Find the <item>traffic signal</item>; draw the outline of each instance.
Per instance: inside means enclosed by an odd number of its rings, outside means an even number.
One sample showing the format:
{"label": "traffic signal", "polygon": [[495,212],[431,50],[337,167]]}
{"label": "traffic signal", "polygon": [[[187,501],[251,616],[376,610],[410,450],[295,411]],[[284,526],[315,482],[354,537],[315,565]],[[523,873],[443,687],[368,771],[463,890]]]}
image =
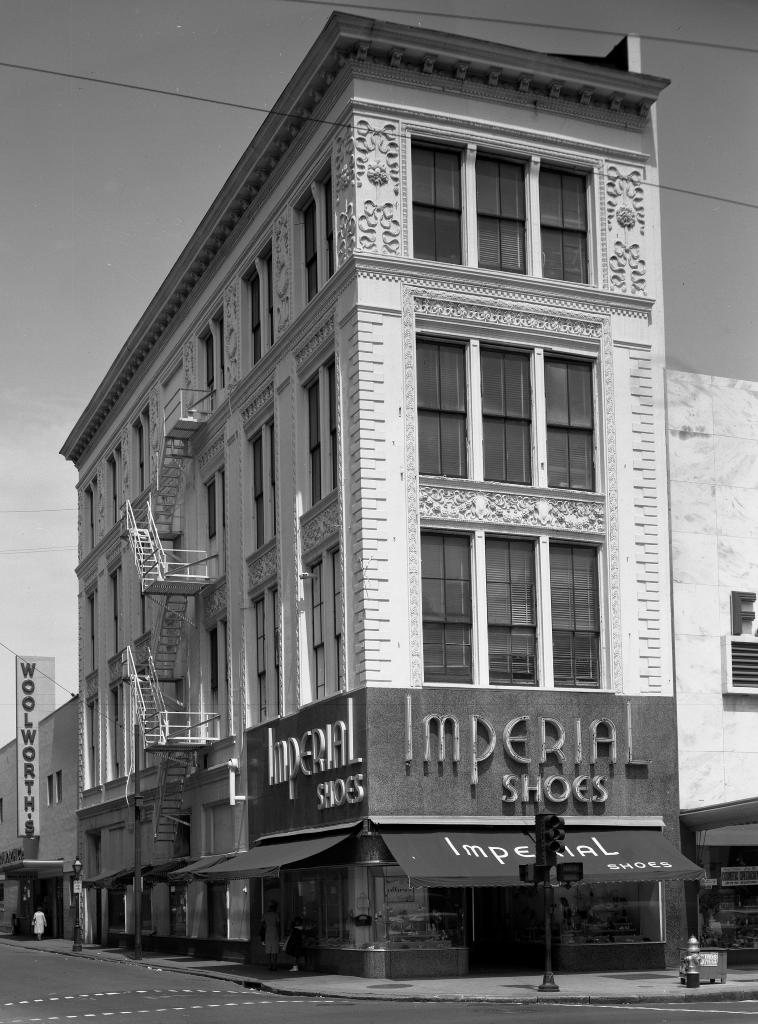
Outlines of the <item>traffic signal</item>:
{"label": "traffic signal", "polygon": [[565,820],[557,815],[549,813],[538,813],[535,817],[535,863],[539,866],[550,866],[556,864],[556,858],[558,854],[563,853],[565,836]]}
{"label": "traffic signal", "polygon": [[565,848],[564,842],[565,838],[565,822],[563,818],[554,814],[547,814],[544,826],[544,830],[546,858],[546,862],[549,866],[555,864],[557,855],[563,853]]}

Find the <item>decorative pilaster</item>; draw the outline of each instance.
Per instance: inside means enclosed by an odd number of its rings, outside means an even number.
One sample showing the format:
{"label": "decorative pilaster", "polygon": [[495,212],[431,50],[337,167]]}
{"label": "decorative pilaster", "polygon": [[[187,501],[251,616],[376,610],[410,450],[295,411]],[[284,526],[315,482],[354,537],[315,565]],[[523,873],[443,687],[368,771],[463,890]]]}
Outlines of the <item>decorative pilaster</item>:
{"label": "decorative pilaster", "polygon": [[238,277],[226,287],[224,294],[224,333],[223,346],[226,369],[226,376],[227,386],[233,390],[240,378],[240,349],[241,327],[240,319],[241,299],[241,281]]}
{"label": "decorative pilaster", "polygon": [[275,322],[275,341],[278,341],[290,323],[291,315],[292,289],[292,256],[290,211],[286,209],[279,214],[275,223],[273,235],[273,259]]}
{"label": "decorative pilaster", "polygon": [[185,342],[182,350],[182,354],[184,377],[184,386],[189,389],[195,388],[195,343],[193,338]]}
{"label": "decorative pilaster", "polygon": [[606,167],[606,199],[609,261],[609,281],[611,290],[636,295],[646,295],[646,262],[643,257],[641,240],[645,231],[645,214],[642,172],[637,168],[625,169],[609,163]]}
{"label": "decorative pilaster", "polygon": [[333,153],[333,179],[335,183],[335,210],[337,221],[337,263],[340,267],[354,252],[400,255],[401,228],[399,200],[400,190],[400,167],[397,123],[359,118],[335,138]]}

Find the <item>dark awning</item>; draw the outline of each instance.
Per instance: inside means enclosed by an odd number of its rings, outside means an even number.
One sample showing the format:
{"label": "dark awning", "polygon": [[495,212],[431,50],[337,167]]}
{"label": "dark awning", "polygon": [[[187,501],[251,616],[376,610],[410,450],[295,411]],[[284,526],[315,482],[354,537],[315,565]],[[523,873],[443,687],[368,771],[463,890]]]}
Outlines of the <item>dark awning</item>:
{"label": "dark awning", "polygon": [[[475,830],[415,831],[394,832],[382,829],[382,837],[401,868],[414,882],[435,886],[504,886],[520,884],[519,865],[534,864],[534,843],[520,831]],[[704,871],[681,854],[660,832],[634,829],[608,830],[597,829],[592,831],[567,831],[565,856],[558,858],[558,863],[578,862],[583,865],[585,882],[612,882],[672,879],[694,879],[704,876]]]}
{"label": "dark awning", "polygon": [[189,858],[184,857],[170,859],[172,860],[156,863],[146,867],[142,871],[142,876],[147,882],[160,883],[168,881],[170,876],[175,870],[179,870],[188,863]]}
{"label": "dark awning", "polygon": [[222,864],[197,872],[199,876],[209,881],[224,880],[277,875],[281,867],[308,860],[335,846],[344,840],[349,833],[340,832],[316,836],[303,839],[277,842],[255,847],[247,852],[238,854]]}
{"label": "dark awning", "polygon": [[168,875],[169,880],[173,882],[189,881],[198,877],[201,872],[224,861],[228,861],[232,855],[224,853],[205,856],[174,870],[170,871]]}

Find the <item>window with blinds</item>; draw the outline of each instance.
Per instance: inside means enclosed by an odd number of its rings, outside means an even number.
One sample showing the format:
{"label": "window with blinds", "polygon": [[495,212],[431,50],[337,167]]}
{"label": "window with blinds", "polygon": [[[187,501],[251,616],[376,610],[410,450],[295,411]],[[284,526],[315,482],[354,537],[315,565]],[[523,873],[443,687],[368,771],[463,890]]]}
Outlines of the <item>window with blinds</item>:
{"label": "window with blinds", "polygon": [[522,353],[488,348],[481,348],[481,378],[484,479],[516,483],[531,483],[531,403],[530,356]]}
{"label": "window with blinds", "polygon": [[418,145],[413,145],[412,150],[414,254],[416,258],[456,264],[462,263],[461,226],[461,185],[460,154],[455,151]]}
{"label": "window with blinds", "polygon": [[546,423],[547,429],[548,486],[592,491],[594,487],[594,451],[592,366],[588,363],[559,359],[545,359]]}
{"label": "window with blinds", "polygon": [[466,351],[464,346],[420,340],[417,346],[417,380],[419,472],[424,475],[463,477],[467,475]]}
{"label": "window with blinds", "polygon": [[486,586],[490,685],[537,685],[536,626],[536,589],[534,547],[532,542],[490,537],[486,538]]}
{"label": "window with blinds", "polygon": [[544,277],[573,282],[586,283],[588,279],[588,247],[586,179],[583,175],[552,169],[541,168],[539,180],[540,230],[542,254],[542,273]]}
{"label": "window with blinds", "polygon": [[479,267],[484,268],[524,273],[526,269],[526,226],[524,166],[517,163],[481,157],[476,160],[476,182]]}
{"label": "window with blinds", "polygon": [[600,687],[599,649],[600,645],[600,624],[597,552],[593,547],[578,545],[550,544],[550,565],[554,683],[556,687]]}
{"label": "window with blinds", "polygon": [[472,682],[472,594],[470,540],[469,536],[435,533],[423,533],[421,539],[423,647],[425,679],[440,681]]}

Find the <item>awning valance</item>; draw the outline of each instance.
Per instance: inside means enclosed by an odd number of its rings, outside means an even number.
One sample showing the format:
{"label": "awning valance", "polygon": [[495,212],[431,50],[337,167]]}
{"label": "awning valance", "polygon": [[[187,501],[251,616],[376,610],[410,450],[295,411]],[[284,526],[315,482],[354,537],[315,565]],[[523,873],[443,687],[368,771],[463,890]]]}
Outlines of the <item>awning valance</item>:
{"label": "awning valance", "polygon": [[224,880],[277,875],[281,867],[290,865],[311,859],[342,842],[349,833],[341,832],[288,841],[284,841],[257,846],[246,852],[238,854],[225,862],[196,873],[208,881]]}
{"label": "awning valance", "polygon": [[7,878],[17,877],[21,875],[33,875],[39,878],[51,878],[63,875],[64,865],[63,859],[47,860],[25,858],[3,866],[3,871]]}
{"label": "awning valance", "polygon": [[[382,829],[382,837],[399,866],[415,883],[436,886],[506,886],[520,884],[519,866],[534,864],[534,845],[531,839],[519,831],[475,830],[421,830],[394,832]],[[584,881],[593,882],[647,881],[669,879],[695,879],[704,876],[704,870],[685,858],[660,832],[634,829],[608,830],[567,831],[565,856],[558,858],[558,863],[578,862],[583,865]]]}

